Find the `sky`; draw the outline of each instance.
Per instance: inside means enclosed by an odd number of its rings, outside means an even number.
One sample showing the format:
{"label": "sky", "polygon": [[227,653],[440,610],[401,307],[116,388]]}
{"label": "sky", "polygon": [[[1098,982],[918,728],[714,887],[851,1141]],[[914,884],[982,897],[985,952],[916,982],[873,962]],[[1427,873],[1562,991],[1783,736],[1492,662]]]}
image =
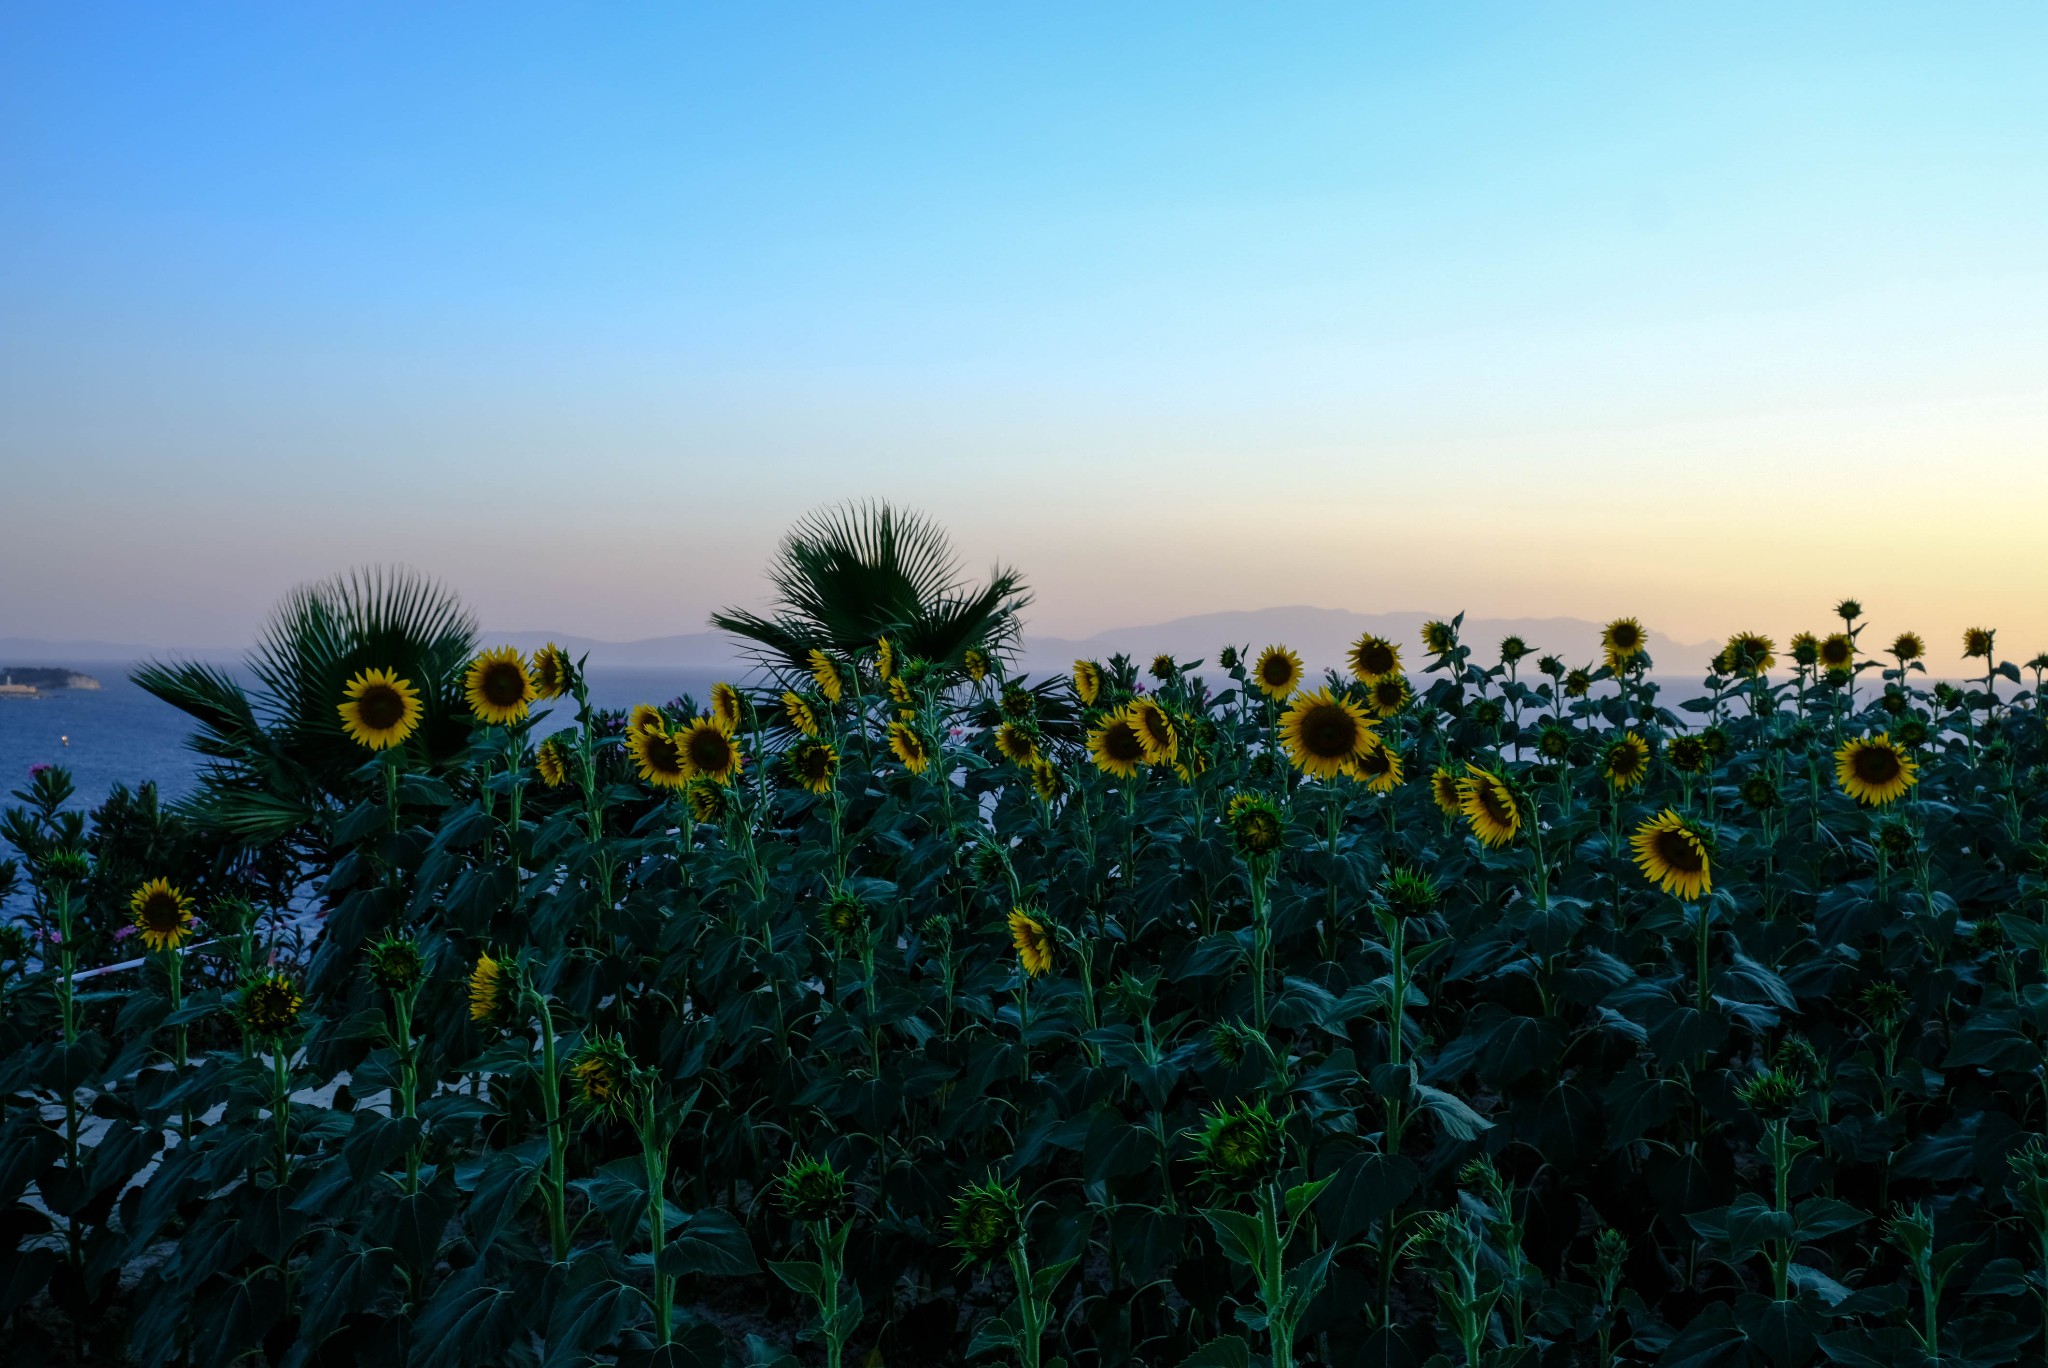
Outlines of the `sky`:
{"label": "sky", "polygon": [[2048,9],[2038,5],[468,4],[40,4],[0,2],[0,634],[213,646],[244,643],[284,589],[353,565],[400,560],[449,581],[491,626],[625,639],[701,630],[713,608],[763,601],[762,571],[783,528],[820,504],[881,496],[938,517],[970,567],[1015,564],[1037,592],[1030,623],[1057,636],[1267,604],[1643,620],[1681,640],[1824,627],[1837,597],[1859,596],[1879,633],[1914,627],[1939,644],[1982,622],[2017,656],[2048,647]]}

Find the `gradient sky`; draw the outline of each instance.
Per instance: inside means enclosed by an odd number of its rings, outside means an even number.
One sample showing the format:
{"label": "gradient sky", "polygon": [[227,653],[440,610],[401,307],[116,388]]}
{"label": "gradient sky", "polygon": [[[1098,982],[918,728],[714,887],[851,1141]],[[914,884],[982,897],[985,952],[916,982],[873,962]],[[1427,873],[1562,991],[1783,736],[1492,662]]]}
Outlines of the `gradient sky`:
{"label": "gradient sky", "polygon": [[881,494],[940,516],[971,563],[1018,563],[1039,592],[1033,622],[1062,636],[1200,611],[1279,604],[1641,618],[1681,639],[1821,625],[1840,594],[1941,643],[1980,620],[2021,657],[2048,642],[2048,9],[2012,5],[409,5],[13,4],[0,6],[0,634],[236,645],[288,585],[365,561],[401,559],[451,580],[490,625],[626,638],[700,629],[712,607],[754,600],[779,530],[818,503]]}

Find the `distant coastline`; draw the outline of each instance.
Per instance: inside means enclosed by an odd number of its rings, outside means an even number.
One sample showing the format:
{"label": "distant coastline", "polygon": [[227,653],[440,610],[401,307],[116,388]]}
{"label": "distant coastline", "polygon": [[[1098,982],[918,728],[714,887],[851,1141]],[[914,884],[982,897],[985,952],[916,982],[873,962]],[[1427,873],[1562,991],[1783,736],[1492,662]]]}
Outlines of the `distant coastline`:
{"label": "distant coastline", "polygon": [[94,676],[68,668],[43,666],[23,666],[19,667],[0,667],[0,698],[38,698],[59,690],[75,690],[96,691],[102,688],[101,682]]}

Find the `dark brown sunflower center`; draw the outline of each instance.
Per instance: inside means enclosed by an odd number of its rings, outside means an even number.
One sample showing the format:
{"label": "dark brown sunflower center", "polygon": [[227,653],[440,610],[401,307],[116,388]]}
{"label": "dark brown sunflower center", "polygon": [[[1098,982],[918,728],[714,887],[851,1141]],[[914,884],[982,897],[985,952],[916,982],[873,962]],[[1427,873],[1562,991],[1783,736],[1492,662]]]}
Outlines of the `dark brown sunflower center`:
{"label": "dark brown sunflower center", "polygon": [[1319,704],[1304,713],[1299,729],[1302,745],[1309,754],[1321,759],[1336,759],[1348,756],[1357,748],[1359,736],[1358,722],[1344,708]]}
{"label": "dark brown sunflower center", "polygon": [[1638,632],[1631,626],[1623,626],[1613,629],[1612,642],[1614,648],[1621,651],[1632,651],[1639,645],[1640,639]]}
{"label": "dark brown sunflower center", "polygon": [[1902,769],[1899,757],[1886,746],[1869,746],[1857,750],[1852,759],[1852,768],[1857,778],[1866,784],[1876,786],[1889,784],[1898,778]]}
{"label": "dark brown sunflower center", "polygon": [[650,732],[643,747],[651,768],[657,771],[671,773],[679,771],[681,767],[680,751],[673,738],[657,733]]}
{"label": "dark brown sunflower center", "polygon": [[1265,659],[1261,665],[1261,675],[1266,684],[1277,687],[1284,685],[1292,679],[1293,675],[1292,663],[1284,657],[1274,656]]}
{"label": "dark brown sunflower center", "polygon": [[1392,770],[1391,754],[1383,746],[1371,750],[1359,760],[1359,767],[1365,774],[1376,777],[1387,774]]}
{"label": "dark brown sunflower center", "polygon": [[168,893],[157,892],[149,895],[144,901],[139,911],[140,920],[150,931],[165,932],[177,930],[182,924],[181,908],[177,899]]}
{"label": "dark brown sunflower center", "polygon": [[822,780],[831,773],[831,755],[822,748],[812,748],[803,753],[800,759],[801,768],[805,777],[813,781]]}
{"label": "dark brown sunflower center", "polygon": [[698,769],[709,772],[721,772],[728,767],[732,753],[731,743],[723,732],[711,727],[702,727],[693,731],[687,741],[689,762]]}
{"label": "dark brown sunflower center", "polygon": [[1104,752],[1116,761],[1128,763],[1142,759],[1145,753],[1143,744],[1135,729],[1127,722],[1119,722],[1108,728],[1103,741]]}
{"label": "dark brown sunflower center", "polygon": [[1622,777],[1631,777],[1642,769],[1644,758],[1643,754],[1633,747],[1621,747],[1615,752],[1611,761],[1611,767],[1615,775]]}
{"label": "dark brown sunflower center", "polygon": [[1480,782],[1474,789],[1475,798],[1479,805],[1493,823],[1503,827],[1512,825],[1513,807],[1508,795],[1498,785],[1491,782]]}
{"label": "dark brown sunflower center", "polygon": [[1705,870],[1705,854],[1684,831],[1675,828],[1657,831],[1653,848],[1663,865],[1680,874],[1696,874]]}
{"label": "dark brown sunflower center", "polygon": [[494,662],[485,669],[479,682],[479,690],[490,704],[497,707],[512,707],[524,700],[527,683],[524,673],[517,665],[509,662]]}
{"label": "dark brown sunflower center", "polygon": [[1839,666],[1847,664],[1851,654],[1848,643],[1830,639],[1822,644],[1820,653],[1822,661],[1829,666]]}
{"label": "dark brown sunflower center", "polygon": [[1384,642],[1367,642],[1357,649],[1356,662],[1366,674],[1377,675],[1391,673],[1395,664],[1391,648]]}
{"label": "dark brown sunflower center", "polygon": [[371,730],[385,730],[397,725],[403,718],[406,710],[404,697],[395,689],[387,685],[377,684],[365,689],[357,698],[357,711],[362,724]]}

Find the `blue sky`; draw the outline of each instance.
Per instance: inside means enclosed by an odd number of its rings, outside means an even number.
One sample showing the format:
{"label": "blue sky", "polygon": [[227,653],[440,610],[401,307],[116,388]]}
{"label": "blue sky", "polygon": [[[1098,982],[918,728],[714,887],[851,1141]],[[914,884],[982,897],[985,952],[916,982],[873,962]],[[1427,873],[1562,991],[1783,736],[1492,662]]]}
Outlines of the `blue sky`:
{"label": "blue sky", "polygon": [[289,584],[368,560],[401,559],[449,578],[493,625],[625,637],[699,629],[710,608],[752,599],[779,529],[817,503],[882,494],[941,516],[971,562],[1017,562],[1039,588],[1038,622],[1057,634],[1262,603],[1644,617],[1681,638],[1814,626],[1842,592],[1938,639],[1979,618],[2048,647],[2048,560],[2033,548],[2048,500],[2048,11],[2034,5],[1568,6],[337,6],[8,4],[0,24],[0,633],[232,644]]}

